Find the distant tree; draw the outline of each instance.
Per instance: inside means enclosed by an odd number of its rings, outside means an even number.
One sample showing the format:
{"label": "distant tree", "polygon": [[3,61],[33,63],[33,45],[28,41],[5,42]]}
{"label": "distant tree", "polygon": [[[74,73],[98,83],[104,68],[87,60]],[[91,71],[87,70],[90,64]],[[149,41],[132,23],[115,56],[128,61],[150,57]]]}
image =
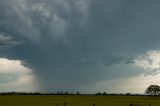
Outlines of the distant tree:
{"label": "distant tree", "polygon": [[59,95],[62,93],[58,92],[55,94]]}
{"label": "distant tree", "polygon": [[160,86],[156,85],[150,85],[145,91],[146,94],[151,95],[155,95],[153,96],[160,95]]}
{"label": "distant tree", "polygon": [[107,95],[107,93],[105,92],[103,92],[103,95]]}
{"label": "distant tree", "polygon": [[130,93],[126,93],[127,96],[130,96],[132,94]]}
{"label": "distant tree", "polygon": [[80,95],[80,94],[77,90],[76,95]]}
{"label": "distant tree", "polygon": [[97,95],[102,95],[102,93],[100,92],[98,92]]}
{"label": "distant tree", "polygon": [[65,95],[68,95],[70,93],[66,92],[65,91]]}
{"label": "distant tree", "polygon": [[64,95],[64,93],[62,92],[60,92],[60,95]]}

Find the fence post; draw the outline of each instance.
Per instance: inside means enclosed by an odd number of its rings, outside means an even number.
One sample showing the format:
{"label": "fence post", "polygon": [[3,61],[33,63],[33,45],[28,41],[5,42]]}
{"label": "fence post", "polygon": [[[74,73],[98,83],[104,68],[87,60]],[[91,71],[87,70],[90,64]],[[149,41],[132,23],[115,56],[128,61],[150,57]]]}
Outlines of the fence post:
{"label": "fence post", "polygon": [[67,106],[67,102],[64,102],[64,106]]}
{"label": "fence post", "polygon": [[131,102],[130,105],[131,106],[132,106]]}
{"label": "fence post", "polygon": [[92,105],[95,106],[95,104]]}
{"label": "fence post", "polygon": [[151,104],[148,105],[151,106]]}

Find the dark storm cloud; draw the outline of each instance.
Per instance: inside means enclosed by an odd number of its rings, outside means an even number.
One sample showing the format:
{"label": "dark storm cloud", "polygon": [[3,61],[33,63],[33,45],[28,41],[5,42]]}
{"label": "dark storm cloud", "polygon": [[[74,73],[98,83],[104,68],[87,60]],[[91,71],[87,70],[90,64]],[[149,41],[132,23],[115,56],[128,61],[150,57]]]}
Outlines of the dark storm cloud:
{"label": "dark storm cloud", "polygon": [[85,58],[79,58],[75,63],[75,65],[81,66],[88,65],[92,65],[96,64],[93,60],[89,60]]}
{"label": "dark storm cloud", "polygon": [[14,46],[18,44],[18,42],[14,40],[11,36],[6,36],[2,34],[0,34],[0,48],[3,47],[9,47]]}
{"label": "dark storm cloud", "polygon": [[91,65],[96,64],[92,61],[81,61],[79,62],[78,62],[75,64],[81,66],[86,65]]}
{"label": "dark storm cloud", "polygon": [[[16,38],[23,43],[17,45],[9,49],[0,52],[0,56],[16,59],[20,59],[26,61],[26,65],[32,68],[34,71],[35,76],[37,76],[44,87],[43,91],[52,91],[61,89],[68,90],[76,90],[83,85],[89,84],[93,84],[99,81],[114,78],[121,78],[142,73],[133,69],[128,72],[130,65],[129,63],[134,63],[132,58],[125,58],[127,57],[136,56],[141,53],[143,53],[147,50],[152,49],[159,49],[160,33],[159,30],[160,19],[159,10],[160,9],[159,5],[160,1],[138,0],[133,1],[131,0],[99,0],[101,1],[93,0],[49,0],[0,0],[0,32],[6,33],[11,37],[9,41],[13,38]],[[104,61],[100,58],[105,57],[105,62],[106,66],[123,63],[126,67],[124,72],[123,69],[124,67],[112,69],[107,69],[104,65]],[[84,60],[78,59],[83,56]],[[115,53],[121,56],[114,56]],[[121,69],[120,71],[116,71],[116,69]]]}
{"label": "dark storm cloud", "polygon": [[133,64],[134,62],[134,58],[128,57],[130,58],[123,56],[118,56],[114,55],[112,56],[108,56],[104,58],[105,62],[105,66],[109,67],[109,66],[121,64]]}
{"label": "dark storm cloud", "polygon": [[134,58],[132,57],[128,58],[127,57],[127,61],[126,59],[125,64],[131,64],[135,63],[134,60]]}

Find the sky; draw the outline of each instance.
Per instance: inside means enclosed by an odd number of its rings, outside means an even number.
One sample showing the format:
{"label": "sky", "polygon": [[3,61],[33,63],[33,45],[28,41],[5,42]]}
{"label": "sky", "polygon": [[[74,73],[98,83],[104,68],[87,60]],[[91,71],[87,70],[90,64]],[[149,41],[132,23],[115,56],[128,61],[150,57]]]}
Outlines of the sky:
{"label": "sky", "polygon": [[98,92],[117,93],[144,93],[145,89],[152,84],[160,85],[160,79],[160,13],[159,15],[160,6],[159,8],[160,0],[44,0],[0,0],[0,92],[20,91],[25,92],[63,92],[67,91],[69,92],[94,93]]}

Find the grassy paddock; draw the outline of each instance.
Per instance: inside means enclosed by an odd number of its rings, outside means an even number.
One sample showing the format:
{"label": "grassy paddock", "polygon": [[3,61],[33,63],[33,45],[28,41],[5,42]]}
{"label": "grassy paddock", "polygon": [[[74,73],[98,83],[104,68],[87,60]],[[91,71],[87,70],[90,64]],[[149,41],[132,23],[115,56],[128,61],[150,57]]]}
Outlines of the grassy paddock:
{"label": "grassy paddock", "polygon": [[27,96],[23,95],[11,95],[9,96],[0,96],[0,106],[130,106],[130,104],[134,104],[131,106],[149,106],[149,104],[151,104],[150,106],[160,106],[160,97],[155,97],[157,98],[145,96],[78,96],[72,95],[74,96],[61,96],[43,95],[25,95]]}

